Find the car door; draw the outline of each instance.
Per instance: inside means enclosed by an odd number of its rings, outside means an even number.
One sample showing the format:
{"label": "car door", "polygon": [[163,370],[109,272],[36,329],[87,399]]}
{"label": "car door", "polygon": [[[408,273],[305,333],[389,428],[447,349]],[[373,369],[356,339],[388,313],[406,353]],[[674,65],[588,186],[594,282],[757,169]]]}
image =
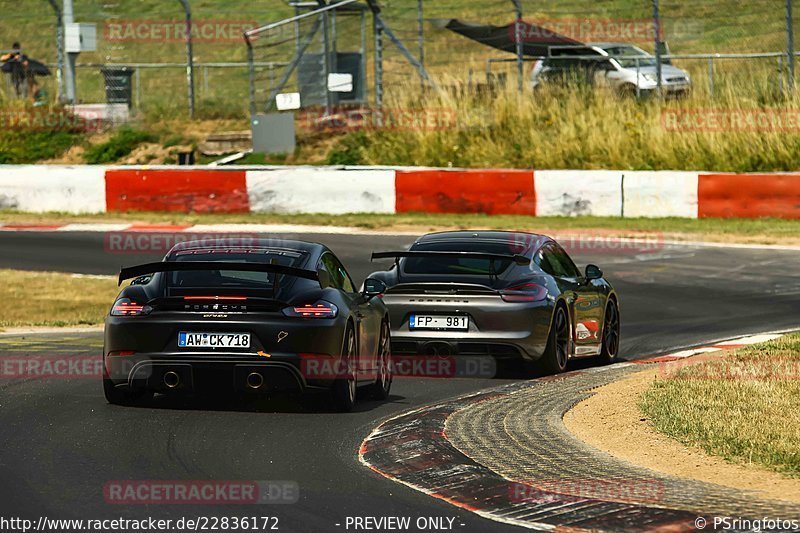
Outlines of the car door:
{"label": "car door", "polygon": [[585,279],[575,264],[564,249],[556,243],[552,243],[551,248],[554,260],[558,263],[561,270],[566,273],[568,279],[575,282],[573,289],[574,298],[571,305],[571,313],[573,317],[573,335],[575,342],[575,355],[595,355],[600,349],[604,306],[604,293],[600,290],[595,281]]}
{"label": "car door", "polygon": [[380,323],[376,310],[373,306],[371,300],[366,302],[357,291],[348,272],[343,265],[333,253],[327,251],[321,258],[321,262],[330,275],[332,284],[341,291],[351,305],[356,324],[359,348],[359,354],[358,367],[361,372],[368,373],[375,363],[376,359],[377,347],[379,340]]}
{"label": "car door", "polygon": [[563,248],[554,242],[549,242],[543,246],[537,254],[535,260],[540,267],[554,278],[560,290],[565,297],[571,319],[572,336],[575,355],[587,355],[595,353],[600,341],[600,335],[599,326],[603,321],[596,318],[596,309],[598,308],[599,296],[598,292],[592,284],[586,284],[579,270]]}

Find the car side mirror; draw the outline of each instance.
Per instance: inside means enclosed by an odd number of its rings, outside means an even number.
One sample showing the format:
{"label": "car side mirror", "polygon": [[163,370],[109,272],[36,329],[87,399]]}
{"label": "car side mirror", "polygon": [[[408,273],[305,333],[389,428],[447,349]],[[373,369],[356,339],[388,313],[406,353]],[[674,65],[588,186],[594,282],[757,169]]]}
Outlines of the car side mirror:
{"label": "car side mirror", "polygon": [[386,284],[382,281],[375,278],[367,278],[364,283],[363,291],[362,293],[367,299],[384,294],[386,292],[387,288]]}
{"label": "car side mirror", "polygon": [[585,269],[585,272],[584,276],[587,281],[603,278],[603,271],[597,266],[593,264],[588,264]]}
{"label": "car side mirror", "polygon": [[324,269],[318,269],[317,272],[318,277],[320,286],[323,290],[331,286],[331,279],[330,275],[328,271]]}

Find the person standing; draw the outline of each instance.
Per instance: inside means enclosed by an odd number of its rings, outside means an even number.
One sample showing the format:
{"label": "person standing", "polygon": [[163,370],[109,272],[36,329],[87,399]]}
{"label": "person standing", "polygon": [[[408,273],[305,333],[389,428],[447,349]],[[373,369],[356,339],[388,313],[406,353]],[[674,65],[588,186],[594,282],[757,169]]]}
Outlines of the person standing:
{"label": "person standing", "polygon": [[27,81],[29,77],[27,74],[28,61],[26,56],[22,52],[20,43],[14,42],[10,52],[0,57],[4,64],[4,70],[10,74],[11,78],[17,97],[26,96],[28,87]]}

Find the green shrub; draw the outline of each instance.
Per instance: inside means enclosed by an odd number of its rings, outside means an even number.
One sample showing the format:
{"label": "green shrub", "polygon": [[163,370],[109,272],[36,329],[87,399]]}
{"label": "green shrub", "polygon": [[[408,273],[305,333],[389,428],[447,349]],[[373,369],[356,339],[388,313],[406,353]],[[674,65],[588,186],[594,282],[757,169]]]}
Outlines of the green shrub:
{"label": "green shrub", "polygon": [[89,146],[86,150],[84,156],[85,161],[90,164],[99,164],[112,163],[129,154],[141,143],[150,142],[154,142],[156,139],[154,135],[127,127],[123,127],[116,132],[108,141],[100,144]]}
{"label": "green shrub", "polygon": [[37,131],[31,132],[7,131],[0,133],[0,164],[23,164],[36,163],[41,161],[58,157],[71,147],[80,143],[83,138],[81,134],[62,131]]}
{"label": "green shrub", "polygon": [[363,151],[368,141],[367,135],[363,132],[356,132],[347,135],[341,139],[327,155],[325,163],[329,165],[360,165],[364,163]]}
{"label": "green shrub", "polygon": [[85,135],[86,125],[83,120],[71,114],[67,109],[56,106],[48,108],[35,108],[27,104],[16,101],[7,103],[0,111],[3,117],[4,126],[0,131],[0,164],[20,164],[33,163],[58,157],[71,147],[81,142]]}

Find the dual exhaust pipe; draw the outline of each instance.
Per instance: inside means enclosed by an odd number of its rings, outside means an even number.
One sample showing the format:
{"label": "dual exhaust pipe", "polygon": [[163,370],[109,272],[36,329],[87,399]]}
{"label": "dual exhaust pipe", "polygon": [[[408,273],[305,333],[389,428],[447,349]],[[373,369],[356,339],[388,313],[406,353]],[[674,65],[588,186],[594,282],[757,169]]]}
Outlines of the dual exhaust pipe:
{"label": "dual exhaust pipe", "polygon": [[180,384],[181,380],[179,374],[173,371],[169,371],[164,374],[163,378],[163,382],[166,387],[170,389],[176,389]]}
{"label": "dual exhaust pipe", "polygon": [[246,383],[247,387],[253,390],[257,390],[261,388],[264,383],[264,379],[262,374],[257,372],[253,372],[248,375],[246,379]]}
{"label": "dual exhaust pipe", "polygon": [[[257,372],[251,372],[246,378],[246,386],[253,390],[258,390],[264,385],[264,378],[262,374]],[[181,379],[179,374],[173,371],[167,371],[163,377],[163,384],[169,389],[174,389],[181,385]]]}
{"label": "dual exhaust pipe", "polygon": [[431,356],[447,357],[453,355],[455,351],[453,345],[447,342],[439,341],[431,341],[426,343],[422,346],[421,353],[422,355]]}

